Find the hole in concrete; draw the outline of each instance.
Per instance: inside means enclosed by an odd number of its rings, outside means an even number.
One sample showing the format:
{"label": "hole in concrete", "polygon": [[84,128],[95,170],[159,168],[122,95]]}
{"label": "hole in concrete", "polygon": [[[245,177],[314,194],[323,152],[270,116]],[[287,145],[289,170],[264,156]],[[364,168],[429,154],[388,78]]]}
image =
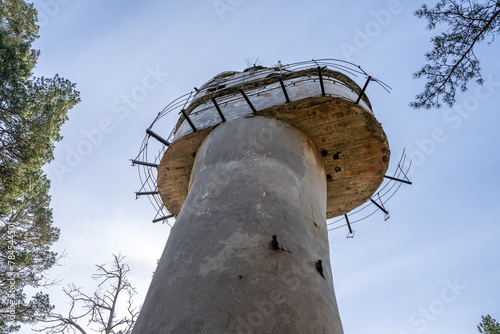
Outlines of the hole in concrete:
{"label": "hole in concrete", "polygon": [[328,151],[326,150],[322,150],[321,153],[323,157],[327,156],[328,155]]}
{"label": "hole in concrete", "polygon": [[333,155],[333,159],[336,160],[340,159],[340,153],[342,152],[338,152],[334,154]]}
{"label": "hole in concrete", "polygon": [[340,166],[336,166],[338,167],[335,167],[335,172],[339,172],[343,170],[342,169]]}
{"label": "hole in concrete", "polygon": [[244,277],[241,275],[237,276],[241,279]]}
{"label": "hole in concrete", "polygon": [[325,278],[323,271],[323,269],[322,260],[317,260],[316,263],[316,268],[322,277]]}
{"label": "hole in concrete", "polygon": [[272,238],[272,243],[273,249],[280,249],[279,241],[278,240],[277,235],[273,235]]}

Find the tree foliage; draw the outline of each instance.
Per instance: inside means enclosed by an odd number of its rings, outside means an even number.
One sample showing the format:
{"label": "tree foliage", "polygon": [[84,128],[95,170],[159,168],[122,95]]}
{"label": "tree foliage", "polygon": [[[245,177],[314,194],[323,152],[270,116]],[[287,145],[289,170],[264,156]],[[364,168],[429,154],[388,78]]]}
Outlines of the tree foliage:
{"label": "tree foliage", "polygon": [[415,14],[418,18],[427,18],[427,29],[431,30],[442,24],[446,25],[447,29],[439,35],[432,38],[433,50],[424,54],[427,62],[420,70],[413,74],[414,78],[425,77],[427,81],[423,92],[417,95],[415,101],[409,104],[415,108],[424,108],[441,107],[443,102],[451,108],[455,102],[455,97],[457,90],[465,92],[469,82],[475,78],[477,83],[482,84],[480,62],[474,51],[475,46],[486,39],[491,43],[494,39],[496,34],[500,33],[500,0],[486,0],[483,4],[473,0],[469,1],[457,0],[440,0],[433,9],[424,4]]}
{"label": "tree foliage", "polygon": [[46,327],[36,330],[47,334],[66,333],[76,333],[85,334],[93,332],[104,334],[130,334],[139,312],[133,305],[133,296],[137,293],[128,280],[127,275],[130,270],[129,266],[123,262],[124,257],[120,255],[113,255],[113,264],[109,270],[106,265],[96,265],[97,271],[92,277],[99,281],[97,290],[92,294],[87,294],[72,284],[65,288],[64,292],[68,296],[70,308],[66,315],[51,312],[45,321]]}
{"label": "tree foliage", "polygon": [[56,75],[52,78],[36,77],[32,74],[40,53],[32,48],[32,43],[38,38],[37,13],[32,4],[22,0],[0,0],[0,280],[2,284],[0,290],[0,333],[10,333],[19,329],[19,323],[32,323],[50,311],[51,308],[47,294],[39,293],[30,299],[25,294],[25,287],[37,288],[50,283],[45,280],[45,272],[57,261],[57,255],[48,249],[59,237],[59,230],[52,225],[52,213],[49,207],[50,199],[48,193],[50,184],[41,169],[43,165],[53,159],[54,142],[62,139],[59,133],[62,125],[67,119],[67,113],[79,100],[79,94],[72,83]]}
{"label": "tree foliage", "polygon": [[500,334],[500,324],[494,319],[489,315],[485,316],[482,316],[482,320],[480,324],[478,325],[478,329],[479,333],[486,334]]}
{"label": "tree foliage", "polygon": [[36,287],[52,285],[45,277],[45,272],[56,263],[58,258],[55,252],[50,251],[50,247],[57,239],[60,231],[52,226],[52,212],[48,207],[50,199],[47,193],[49,184],[44,175],[38,175],[34,189],[26,193],[18,200],[20,202],[1,230],[2,236],[0,247],[0,279],[2,283],[2,289],[0,293],[0,333],[9,333],[19,329],[19,323],[33,323],[49,312],[51,308],[48,296],[42,293],[36,294],[30,301],[23,291],[26,286]]}

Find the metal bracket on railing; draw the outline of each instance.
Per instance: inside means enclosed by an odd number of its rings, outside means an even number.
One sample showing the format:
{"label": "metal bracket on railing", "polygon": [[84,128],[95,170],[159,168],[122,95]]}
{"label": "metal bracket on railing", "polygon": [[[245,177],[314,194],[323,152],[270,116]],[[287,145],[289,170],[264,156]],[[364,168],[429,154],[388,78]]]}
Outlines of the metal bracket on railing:
{"label": "metal bracket on railing", "polygon": [[344,215],[348,228],[349,232],[347,236],[345,237],[348,238],[353,238],[355,233],[355,232],[352,228],[347,214]]}
{"label": "metal bracket on railing", "polygon": [[321,67],[319,65],[317,68],[318,70],[318,74],[321,88],[322,96],[323,96],[327,95],[325,94],[325,90],[324,86],[323,79],[321,71]]}
{"label": "metal bracket on railing", "polygon": [[170,143],[165,139],[156,133],[154,132],[149,128],[147,130],[146,128],[146,133],[150,136],[154,138],[160,142],[167,146],[170,146]]}
{"label": "metal bracket on railing", "polygon": [[257,112],[255,108],[244,91],[243,89],[240,89],[240,92],[249,106],[250,106],[251,110],[255,113]]}
{"label": "metal bracket on railing", "polygon": [[137,200],[140,196],[145,195],[156,195],[160,193],[157,191],[148,191],[146,192],[136,192],[136,198]]}
{"label": "metal bracket on railing", "polygon": [[167,220],[174,217],[175,216],[171,214],[171,215],[164,216],[156,219],[152,220],[153,223],[157,223],[158,222]]}
{"label": "metal bracket on railing", "polygon": [[290,101],[286,88],[283,81],[281,77],[279,79],[280,84],[282,89],[287,103],[291,102]]}
{"label": "metal bracket on railing", "polygon": [[411,185],[412,185],[412,182],[407,179],[406,175],[405,174],[406,181],[405,179],[401,179],[393,177],[386,175],[384,175],[384,179],[385,178],[399,182],[404,183]]}
{"label": "metal bracket on railing", "polygon": [[216,97],[212,97],[211,101],[212,101],[222,121],[222,122],[226,122],[226,120],[215,98]]}
{"label": "metal bracket on railing", "polygon": [[160,165],[153,163],[145,162],[131,159],[129,160],[132,162],[132,166],[137,165],[135,164],[139,165],[143,165],[145,166],[154,167],[156,168]]}
{"label": "metal bracket on railing", "polygon": [[368,85],[372,78],[371,76],[368,76],[367,80],[364,85],[355,103],[355,104],[359,104],[360,101],[363,96]]}
{"label": "metal bracket on railing", "polygon": [[195,132],[197,131],[197,129],[190,118],[187,114],[183,108],[181,111],[182,114],[185,118],[191,127],[194,133]]}
{"label": "metal bracket on railing", "polygon": [[[384,220],[386,221],[390,218],[389,213],[384,207],[382,202],[381,200],[381,204],[377,203],[376,201],[371,198],[370,197],[370,201],[382,211],[385,215]],[[379,199],[380,201],[380,198]]]}

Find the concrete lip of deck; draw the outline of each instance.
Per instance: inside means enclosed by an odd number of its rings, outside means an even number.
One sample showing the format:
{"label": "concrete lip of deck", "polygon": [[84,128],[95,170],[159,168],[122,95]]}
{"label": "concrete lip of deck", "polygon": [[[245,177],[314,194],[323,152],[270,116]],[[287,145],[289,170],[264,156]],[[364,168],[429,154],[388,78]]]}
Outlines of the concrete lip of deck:
{"label": "concrete lip of deck", "polygon": [[[318,96],[314,97],[306,97],[300,100],[263,109],[251,114],[238,117],[266,116],[286,122],[304,132],[321,153],[327,178],[327,208],[326,217],[331,218],[345,214],[368,201],[381,184],[388,167],[390,154],[388,142],[381,125],[372,113],[351,101],[339,96]],[[158,190],[165,206],[174,216],[178,215],[188,194],[192,169],[198,148],[217,124],[184,135],[172,144],[166,151],[158,168]]]}

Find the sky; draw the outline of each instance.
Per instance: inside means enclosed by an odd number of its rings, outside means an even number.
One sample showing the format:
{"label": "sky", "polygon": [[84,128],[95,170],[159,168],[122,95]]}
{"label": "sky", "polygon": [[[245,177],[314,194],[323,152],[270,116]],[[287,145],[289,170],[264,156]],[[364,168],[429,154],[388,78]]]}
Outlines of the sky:
{"label": "sky", "polygon": [[[136,170],[128,160],[136,157],[148,126],[167,104],[223,71],[240,71],[246,68],[246,58],[265,66],[325,58],[348,60],[360,65],[365,71],[392,87],[390,94],[376,85],[369,85],[367,92],[375,114],[387,134],[392,154],[389,172],[393,172],[404,149],[413,163],[410,175],[412,185],[403,185],[387,205],[391,218],[385,222],[382,211],[354,225],[355,238],[346,238],[347,228],[331,231],[329,235],[335,290],[345,333],[396,334],[475,333],[482,314],[500,318],[500,237],[499,214],[500,182],[497,177],[499,161],[500,85],[499,41],[481,45],[475,50],[481,62],[485,86],[471,84],[468,91],[459,95],[455,107],[429,110],[412,110],[408,103],[423,89],[424,81],[412,79],[412,74],[425,63],[423,53],[431,48],[430,38],[435,32],[425,30],[425,22],[412,14],[421,5],[421,1],[310,1],[190,0],[152,1],[40,0],[34,3],[40,14],[40,38],[33,46],[42,51],[35,75],[51,77],[57,73],[77,84],[83,101],[69,112],[69,119],[62,129],[63,140],[56,144],[54,161],[44,168],[52,183],[51,190],[54,225],[61,229],[61,237],[52,249],[67,254],[50,273],[50,277],[80,286],[92,294],[97,282],[90,278],[97,264],[111,263],[112,254],[122,253],[130,267],[129,280],[137,288],[136,304],[142,303],[169,233],[168,224],[152,224],[155,211],[146,198],[134,199],[141,185]],[[67,307],[60,285],[47,290],[58,311],[64,313]],[[177,121],[174,116],[165,120],[165,133],[169,133]],[[30,327],[23,327],[20,333],[31,333]]]}

